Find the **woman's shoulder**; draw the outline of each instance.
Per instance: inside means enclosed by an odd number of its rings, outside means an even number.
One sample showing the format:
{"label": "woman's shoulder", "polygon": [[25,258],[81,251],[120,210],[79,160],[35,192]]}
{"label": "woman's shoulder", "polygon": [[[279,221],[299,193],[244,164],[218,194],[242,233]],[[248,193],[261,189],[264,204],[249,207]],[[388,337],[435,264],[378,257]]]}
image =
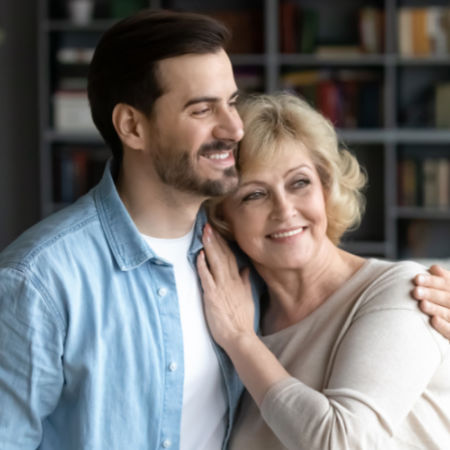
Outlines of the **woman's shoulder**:
{"label": "woman's shoulder", "polygon": [[414,286],[413,279],[418,273],[426,273],[426,267],[414,261],[391,261],[376,259],[369,259],[366,268],[365,272],[369,282],[362,296],[362,303],[366,308],[405,308],[411,310],[418,310],[418,303],[411,297],[411,292]]}

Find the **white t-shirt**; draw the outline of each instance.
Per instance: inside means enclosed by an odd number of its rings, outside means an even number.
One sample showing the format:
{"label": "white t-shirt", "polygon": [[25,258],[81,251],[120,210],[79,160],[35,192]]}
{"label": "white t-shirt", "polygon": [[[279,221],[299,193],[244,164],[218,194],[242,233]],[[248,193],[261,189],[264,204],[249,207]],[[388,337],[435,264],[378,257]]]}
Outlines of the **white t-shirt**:
{"label": "white t-shirt", "polygon": [[219,364],[207,326],[204,315],[199,281],[195,270],[191,265],[187,257],[193,234],[192,229],[188,234],[180,238],[172,239],[160,239],[143,235],[144,239],[158,256],[173,265],[178,296],[184,347],[184,384],[180,444],[180,450],[213,450],[221,448],[225,434],[227,403]]}

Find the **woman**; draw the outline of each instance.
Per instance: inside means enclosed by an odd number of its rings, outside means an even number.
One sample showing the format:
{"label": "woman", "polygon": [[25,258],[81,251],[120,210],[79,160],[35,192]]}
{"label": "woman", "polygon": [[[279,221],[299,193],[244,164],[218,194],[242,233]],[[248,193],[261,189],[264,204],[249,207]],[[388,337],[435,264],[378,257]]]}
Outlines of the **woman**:
{"label": "woman", "polygon": [[363,202],[360,191],[366,181],[354,157],[347,151],[338,149],[336,134],[330,123],[300,99],[286,94],[250,98],[240,108],[246,131],[239,157],[240,187],[224,200],[210,205],[211,221],[224,235],[233,238],[250,259],[267,286],[268,293],[261,322],[262,339],[253,330],[254,313],[247,273],[239,274],[233,256],[222,239],[207,225],[204,235],[205,252],[198,258],[198,268],[204,292],[206,316],[214,338],[230,357],[249,394],[244,398],[231,442],[231,449],[265,449],[450,448],[450,365],[449,342],[430,327],[428,319],[410,299],[411,278],[424,267],[411,262],[392,263],[353,255],[337,247],[344,231],[359,224]]}

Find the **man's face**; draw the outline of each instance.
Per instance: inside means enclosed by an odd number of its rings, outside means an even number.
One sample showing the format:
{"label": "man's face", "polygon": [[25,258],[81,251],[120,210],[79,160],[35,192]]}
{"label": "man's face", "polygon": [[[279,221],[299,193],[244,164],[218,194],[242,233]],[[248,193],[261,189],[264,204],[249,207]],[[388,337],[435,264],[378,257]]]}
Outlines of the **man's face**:
{"label": "man's face", "polygon": [[165,59],[160,62],[157,69],[159,78],[164,94],[157,99],[149,123],[148,146],[155,170],[162,182],[181,191],[205,197],[221,195],[231,191],[237,184],[237,173],[235,167],[236,146],[243,136],[243,127],[242,122],[236,110],[237,90],[230,61],[224,50],[214,53],[201,55],[191,54]]}

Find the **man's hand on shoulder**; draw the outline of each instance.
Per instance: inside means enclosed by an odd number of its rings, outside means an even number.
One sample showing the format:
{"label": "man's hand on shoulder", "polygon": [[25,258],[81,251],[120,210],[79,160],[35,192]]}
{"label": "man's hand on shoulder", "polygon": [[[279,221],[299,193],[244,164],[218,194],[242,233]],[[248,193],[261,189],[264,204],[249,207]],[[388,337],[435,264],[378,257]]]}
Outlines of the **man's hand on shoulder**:
{"label": "man's hand on shoulder", "polygon": [[438,265],[434,265],[429,268],[429,275],[419,274],[413,279],[415,286],[412,292],[413,297],[419,301],[420,309],[431,317],[431,323],[435,329],[448,339],[450,339],[450,271]]}

